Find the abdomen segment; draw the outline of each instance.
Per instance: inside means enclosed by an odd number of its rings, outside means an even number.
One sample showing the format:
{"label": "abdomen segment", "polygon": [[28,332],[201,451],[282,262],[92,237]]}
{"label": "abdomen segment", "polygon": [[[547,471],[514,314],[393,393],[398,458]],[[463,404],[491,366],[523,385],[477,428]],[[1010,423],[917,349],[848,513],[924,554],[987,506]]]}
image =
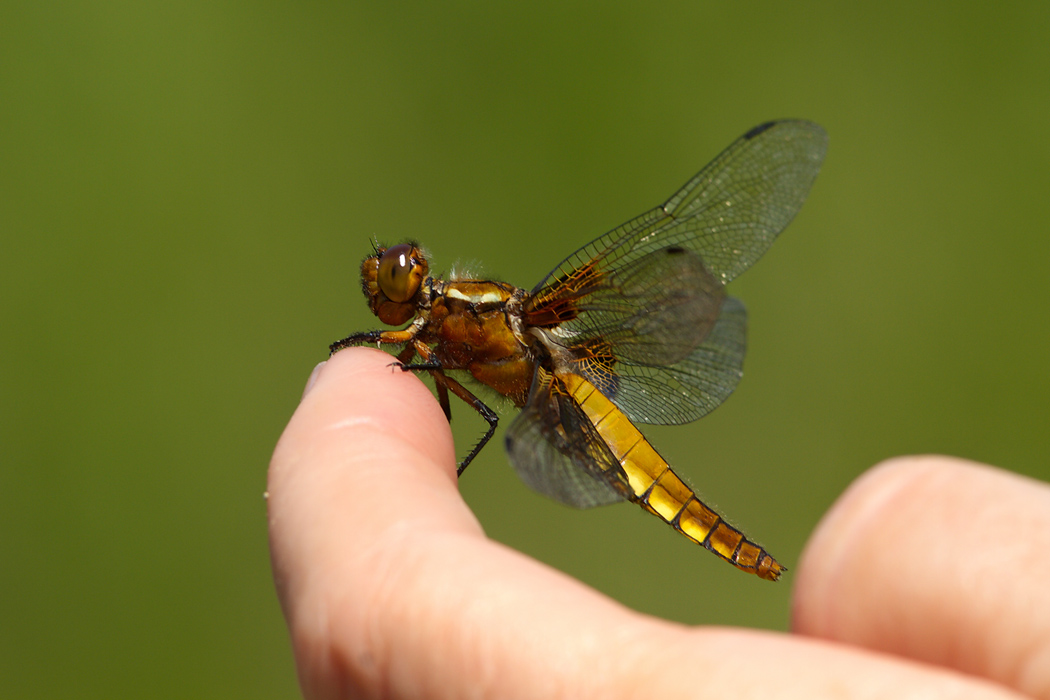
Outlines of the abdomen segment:
{"label": "abdomen segment", "polygon": [[666,522],[681,534],[737,567],[767,580],[776,581],[786,569],[762,548],[724,521],[721,516],[698,499],[696,495],[673,471],[630,420],[606,397],[589,382],[578,375],[565,373],[559,377],[606,443],[626,475],[633,501]]}

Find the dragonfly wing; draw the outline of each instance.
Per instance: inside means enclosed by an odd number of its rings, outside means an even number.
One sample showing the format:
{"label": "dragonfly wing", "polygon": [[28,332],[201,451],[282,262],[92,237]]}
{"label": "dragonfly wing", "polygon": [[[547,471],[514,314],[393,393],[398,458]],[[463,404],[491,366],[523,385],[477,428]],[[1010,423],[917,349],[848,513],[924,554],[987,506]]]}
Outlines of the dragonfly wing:
{"label": "dragonfly wing", "polygon": [[674,425],[688,423],[705,415],[724,402],[736,387],[742,376],[742,367],[746,349],[747,312],[744,304],[734,297],[727,297],[722,305],[721,314],[705,340],[687,358],[668,366],[646,366],[623,360],[615,365],[616,373],[603,376],[601,367],[584,363],[576,370],[594,384],[634,422]]}
{"label": "dragonfly wing", "polygon": [[[554,335],[574,344],[591,339],[598,339],[614,347],[617,358],[645,365],[670,365],[686,357],[708,336],[718,317],[725,295],[724,286],[706,267],[698,254],[679,246],[669,246],[626,261],[614,269],[602,273],[602,282],[581,294],[576,294],[568,287],[562,290],[563,314],[567,311],[575,316],[551,330]],[[549,315],[549,306],[540,306],[527,318],[531,325]]]}
{"label": "dragonfly wing", "polygon": [[547,288],[556,288],[582,270],[610,271],[660,248],[676,246],[698,253],[707,268],[725,285],[759,259],[800,209],[820,168],[827,148],[827,135],[821,126],[807,121],[787,120],[764,123],[739,138],[664,203],[602,236],[569,256],[532,291],[541,303]]}
{"label": "dragonfly wing", "polygon": [[577,508],[587,508],[624,500],[629,492],[625,474],[606,444],[575,400],[566,392],[557,379],[540,367],[527,404],[508,428],[505,440],[509,459],[521,479],[532,489],[559,502]]}

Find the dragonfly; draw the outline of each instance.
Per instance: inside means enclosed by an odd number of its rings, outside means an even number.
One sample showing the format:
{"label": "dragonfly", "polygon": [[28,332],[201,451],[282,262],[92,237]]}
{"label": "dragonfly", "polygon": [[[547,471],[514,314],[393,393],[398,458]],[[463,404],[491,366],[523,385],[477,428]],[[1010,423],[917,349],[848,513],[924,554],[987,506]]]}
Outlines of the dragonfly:
{"label": "dragonfly", "polygon": [[530,291],[498,280],[431,277],[426,253],[415,241],[384,247],[377,244],[361,266],[362,287],[370,309],[383,324],[403,329],[357,332],[330,345],[330,352],[361,345],[392,346],[402,370],[430,373],[444,415],[451,421],[450,393],[468,404],[487,421],[487,430],[458,466],[459,476],[494,435],[498,415],[450,372],[465,372],[521,409],[505,433],[506,452],[517,474],[530,488],[568,506],[586,508],[626,500],[637,504],[681,534],[741,570],[775,582],[787,568],[703,502],[642,434],[636,424],[680,425],[695,421],[724,402],[741,380],[748,320],[743,303],[726,294],[724,286],[757,261],[799,211],[820,169],[827,147],[827,133],[818,124],[797,119],[762,123],[740,137],[665,202],[601,236],[568,256]]}

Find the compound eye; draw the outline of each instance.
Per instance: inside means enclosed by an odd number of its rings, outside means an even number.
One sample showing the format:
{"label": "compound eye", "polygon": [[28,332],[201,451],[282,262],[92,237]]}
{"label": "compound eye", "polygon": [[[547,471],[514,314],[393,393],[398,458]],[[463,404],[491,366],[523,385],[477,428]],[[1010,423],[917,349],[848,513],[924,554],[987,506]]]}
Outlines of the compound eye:
{"label": "compound eye", "polygon": [[379,288],[388,299],[395,302],[405,302],[413,298],[419,289],[425,271],[415,255],[415,247],[405,244],[399,244],[388,249],[380,256],[377,279]]}

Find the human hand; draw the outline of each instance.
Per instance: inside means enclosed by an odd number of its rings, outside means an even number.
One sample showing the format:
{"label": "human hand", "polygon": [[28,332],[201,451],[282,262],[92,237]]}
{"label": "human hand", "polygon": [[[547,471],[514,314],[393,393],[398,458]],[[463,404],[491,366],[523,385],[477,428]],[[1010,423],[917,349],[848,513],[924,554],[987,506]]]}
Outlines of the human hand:
{"label": "human hand", "polygon": [[563,698],[672,697],[768,698],[1050,698],[1050,486],[1004,472],[947,457],[901,458],[871,470],[851,487],[819,525],[794,573],[793,634],[723,628],[689,627],[636,613],[565,575],[487,538],[458,492],[454,451],[446,419],[427,388],[413,374],[390,371],[391,356],[364,348],[343,350],[320,368],[274,452],[269,475],[270,538],[277,590],[289,625],[303,692],[307,698]]}

